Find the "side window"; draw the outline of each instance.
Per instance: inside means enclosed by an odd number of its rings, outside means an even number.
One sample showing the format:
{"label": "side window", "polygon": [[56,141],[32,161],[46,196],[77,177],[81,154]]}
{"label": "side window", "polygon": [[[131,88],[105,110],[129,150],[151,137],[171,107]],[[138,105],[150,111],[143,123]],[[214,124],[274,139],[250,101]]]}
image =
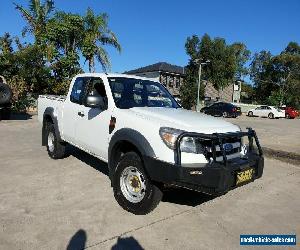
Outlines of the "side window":
{"label": "side window", "polygon": [[141,105],[142,103],[143,86],[143,85],[139,83],[135,83],[133,87],[133,91],[134,95],[133,94],[134,101],[137,105]]}
{"label": "side window", "polygon": [[104,84],[102,79],[100,78],[91,78],[88,84],[87,89],[87,95],[95,96],[99,96],[106,97],[106,92]]}
{"label": "side window", "polygon": [[115,79],[111,79],[110,81],[110,85],[115,101],[117,102],[119,101],[124,90],[124,86],[121,82],[117,82]]}
{"label": "side window", "polygon": [[85,80],[84,78],[77,78],[74,83],[71,93],[70,98],[71,102],[77,103],[80,104],[82,103],[82,99],[84,94]]}

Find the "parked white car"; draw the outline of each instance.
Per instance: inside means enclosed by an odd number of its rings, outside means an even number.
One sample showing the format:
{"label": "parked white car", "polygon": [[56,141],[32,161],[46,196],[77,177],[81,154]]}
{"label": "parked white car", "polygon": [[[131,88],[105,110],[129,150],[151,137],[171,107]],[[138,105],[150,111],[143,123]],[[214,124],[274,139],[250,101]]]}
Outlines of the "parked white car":
{"label": "parked white car", "polygon": [[108,163],[109,175],[117,202],[125,209],[135,214],[145,214],[153,210],[162,197],[162,192],[164,185],[171,185],[183,187],[210,194],[223,194],[232,189],[261,177],[263,173],[264,160],[257,136],[253,130],[242,132],[239,127],[223,120],[199,113],[183,109],[179,106],[173,97],[163,85],[145,78],[120,74],[95,74],[80,74],[73,79],[67,96],[40,96],[38,100],[38,119],[43,124],[42,135],[42,144],[47,147],[48,155],[54,159],[63,158],[65,154],[65,148],[67,143],[71,144]]}
{"label": "parked white car", "polygon": [[278,108],[271,106],[262,105],[254,109],[249,110],[248,112],[248,116],[253,117],[251,116],[268,117],[269,119],[278,118],[285,118],[285,112],[282,110]]}

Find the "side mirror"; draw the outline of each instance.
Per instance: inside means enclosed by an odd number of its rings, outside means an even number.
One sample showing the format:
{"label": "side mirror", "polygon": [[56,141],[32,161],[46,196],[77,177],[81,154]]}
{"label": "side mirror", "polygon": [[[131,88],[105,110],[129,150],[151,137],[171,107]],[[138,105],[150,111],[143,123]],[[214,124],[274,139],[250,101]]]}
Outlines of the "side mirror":
{"label": "side mirror", "polygon": [[103,110],[106,109],[106,104],[103,97],[101,96],[87,96],[86,101],[86,106],[92,108],[99,108]]}

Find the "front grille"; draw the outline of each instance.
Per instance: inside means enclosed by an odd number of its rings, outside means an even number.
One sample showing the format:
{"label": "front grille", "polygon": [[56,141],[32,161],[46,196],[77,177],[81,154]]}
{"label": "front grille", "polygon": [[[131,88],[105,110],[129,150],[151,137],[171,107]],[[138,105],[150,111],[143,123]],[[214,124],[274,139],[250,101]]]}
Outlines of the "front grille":
{"label": "front grille", "polygon": [[[181,152],[180,143],[184,137],[193,137],[196,139],[197,151],[203,152],[207,159],[211,162],[221,162],[227,166],[227,160],[229,160],[240,157],[242,144],[244,144],[244,137],[248,137],[247,150],[250,152],[254,150],[254,146],[256,146],[259,155],[262,157],[263,153],[257,137],[255,131],[250,128],[246,128],[249,130],[246,132],[218,133],[210,134],[205,134],[189,132],[184,132],[180,135],[178,137],[176,141],[176,145],[175,158],[176,164],[181,165]],[[252,143],[255,142],[255,145]]]}
{"label": "front grille", "polygon": [[[241,149],[241,139],[239,138],[229,138],[225,140],[223,140],[223,148],[225,151],[226,156],[228,156],[231,158],[233,158],[229,156],[234,156],[238,157]],[[206,154],[208,159],[212,158],[213,156],[213,152],[212,141],[209,141],[209,143],[206,143],[206,148],[207,152]],[[223,160],[220,158],[223,157],[223,154],[220,148],[220,144],[216,144],[215,147],[215,155],[217,159],[215,160],[219,161]],[[226,146],[226,145],[230,145],[232,148],[229,150],[225,150]]]}
{"label": "front grille", "polygon": [[[237,153],[241,152],[240,151],[240,147],[238,148],[233,148],[233,149],[229,151],[225,151],[226,153],[226,155],[231,155]],[[221,151],[216,151],[216,157],[224,156],[223,155]]]}

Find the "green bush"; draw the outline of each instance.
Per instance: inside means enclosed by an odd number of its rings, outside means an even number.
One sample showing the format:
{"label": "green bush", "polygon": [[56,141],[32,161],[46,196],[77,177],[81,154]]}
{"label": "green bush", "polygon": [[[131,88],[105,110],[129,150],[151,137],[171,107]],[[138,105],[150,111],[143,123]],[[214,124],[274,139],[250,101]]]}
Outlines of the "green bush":
{"label": "green bush", "polygon": [[35,106],[36,100],[32,95],[28,94],[30,91],[29,87],[23,79],[17,76],[15,76],[10,79],[6,79],[8,84],[12,90],[13,94],[12,101],[12,109],[17,112],[25,112],[27,108]]}

